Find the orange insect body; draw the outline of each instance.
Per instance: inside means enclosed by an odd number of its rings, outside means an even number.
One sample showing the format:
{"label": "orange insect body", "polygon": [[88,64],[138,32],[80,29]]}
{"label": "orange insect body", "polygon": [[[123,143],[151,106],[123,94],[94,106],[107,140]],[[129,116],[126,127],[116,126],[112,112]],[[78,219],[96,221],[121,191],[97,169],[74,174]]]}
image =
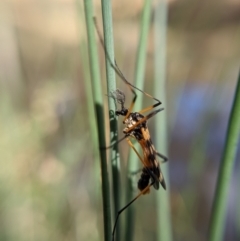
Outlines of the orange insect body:
{"label": "orange insect body", "polygon": [[[118,211],[115,221],[112,233],[112,240],[114,240],[114,237],[118,220],[120,214],[142,195],[150,192],[150,188],[152,185],[155,189],[159,189],[159,182],[165,190],[166,189],[166,185],[158,162],[156,156],[158,156],[167,162],[167,157],[157,152],[153,144],[152,143],[149,131],[147,127],[147,120],[159,112],[163,110],[163,108],[158,109],[153,111],[145,116],[142,113],[150,111],[160,105],[162,103],[157,99],[150,95],[128,82],[121,71],[117,65],[116,60],[114,64],[109,57],[103,40],[96,22],[96,20],[94,17],[94,22],[102,45],[104,49],[106,57],[109,61],[112,67],[115,71],[118,76],[126,83],[132,92],[134,96],[131,104],[128,109],[124,107],[125,101],[125,96],[123,92],[117,89],[116,91],[112,91],[109,96],[114,99],[116,108],[117,110],[117,103],[121,105],[121,109],[115,111],[116,116],[122,115],[124,118],[123,122],[126,126],[122,132],[126,135],[121,139],[118,142],[126,138],[127,142],[135,152],[141,161],[143,165],[141,176],[138,182],[138,186],[140,193],[126,205]],[[139,91],[150,98],[154,99],[157,102],[151,106],[145,108],[138,112],[132,112],[133,107],[137,97],[135,90]],[[136,138],[142,149],[143,155],[140,155],[128,137]],[[109,148],[113,147],[113,145],[108,147]]]}
{"label": "orange insect body", "polygon": [[[156,158],[157,151],[156,151],[151,139],[148,127],[147,126],[147,121],[143,115],[137,112],[133,113],[129,113],[125,118],[123,122],[126,126],[123,131],[124,134],[132,137],[136,139],[140,145],[142,149],[143,154],[143,158],[134,150],[137,154],[142,162],[144,167],[143,167],[141,176],[138,182],[138,187],[141,192],[149,185],[151,179],[154,189],[159,189],[159,181],[164,189],[166,189],[166,185],[161,171],[159,163]],[[144,195],[150,192],[150,188],[143,192]],[[145,120],[142,123],[141,120]]]}

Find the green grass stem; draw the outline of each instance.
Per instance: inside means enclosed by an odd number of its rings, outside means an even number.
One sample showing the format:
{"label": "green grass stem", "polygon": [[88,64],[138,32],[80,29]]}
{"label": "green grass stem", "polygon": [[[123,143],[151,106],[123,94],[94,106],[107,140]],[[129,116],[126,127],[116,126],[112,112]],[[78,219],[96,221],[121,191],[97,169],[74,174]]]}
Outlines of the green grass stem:
{"label": "green grass stem", "polygon": [[[83,71],[83,76],[87,101],[86,105],[87,105],[88,116],[89,120],[90,133],[90,137],[92,141],[93,149],[94,164],[95,166],[94,168],[96,172],[92,175],[98,176],[99,170],[100,167],[98,162],[99,158],[99,150],[98,136],[95,113],[93,96],[92,91],[92,87],[90,73],[89,58],[88,45],[87,41],[83,40],[80,43],[80,55],[82,62],[84,73]],[[76,2],[77,6],[79,21],[77,22],[81,23],[85,20],[85,16],[83,7],[79,1]],[[87,36],[87,32],[83,34]]]}
{"label": "green grass stem", "polygon": [[[93,12],[92,1],[88,0],[84,0],[84,4],[86,24],[87,30],[88,43],[89,59],[90,69],[92,84],[92,92],[94,101],[96,118],[96,122],[98,133],[99,146],[106,146],[105,137],[104,114],[103,104],[102,91],[100,77],[100,71],[98,59],[97,45],[96,45],[94,24],[93,19]],[[107,161],[106,150],[102,150],[100,151],[102,182],[103,209],[104,227],[104,240],[109,241],[111,240],[111,216],[110,195],[109,180],[109,176],[107,168]]]}
{"label": "green grass stem", "polygon": [[[148,36],[151,17],[151,5],[152,1],[146,0],[145,1],[143,9],[141,22],[140,29],[140,35],[138,45],[137,55],[135,67],[135,75],[134,80],[135,78],[134,84],[140,89],[144,89],[144,85],[146,61],[146,53]],[[125,240],[129,241],[133,239],[134,227],[134,205],[132,205],[126,210],[125,233]],[[139,167],[139,160],[136,154],[133,150],[130,150],[128,160],[128,173],[135,172]],[[133,197],[131,177],[128,177],[127,185],[126,198],[126,203],[130,201]],[[134,107],[136,111],[142,109],[142,104],[144,95],[141,93],[137,93],[138,97]],[[137,145],[135,149],[140,150],[139,145]]]}
{"label": "green grass stem", "polygon": [[[155,87],[155,96],[159,96],[165,110],[157,115],[155,119],[157,133],[155,137],[155,142],[157,150],[166,156],[168,152],[167,121],[166,94],[166,90],[165,86],[166,80],[166,56],[167,20],[167,12],[168,14],[167,3],[164,1],[158,1],[154,14],[154,30],[155,56],[154,60],[155,66],[155,75],[154,79]],[[165,192],[162,188],[157,194],[157,214],[158,220],[157,224],[158,240],[171,241],[172,239],[171,213],[170,208],[170,185],[169,178],[168,163],[164,163],[161,167],[167,186],[167,190]]]}
{"label": "green grass stem", "polygon": [[[116,90],[116,86],[115,71],[111,66],[111,62],[114,63],[114,41],[113,37],[112,16],[112,9],[110,0],[102,0],[102,11],[103,23],[104,37],[105,49],[107,53],[108,57],[105,55],[106,73],[107,85],[108,91],[108,95],[110,95],[112,91]],[[110,153],[111,158],[112,172],[113,187],[114,207],[114,221],[118,211],[121,207],[120,206],[120,159],[117,142],[111,149],[111,155]],[[114,112],[115,108],[115,104],[113,98],[108,98],[109,111],[110,127],[110,136],[111,144],[115,143],[118,139],[118,130],[117,119]],[[116,231],[116,240],[120,240],[119,224]]]}
{"label": "green grass stem", "polygon": [[219,171],[218,175],[216,191],[215,192],[212,210],[210,223],[209,228],[209,241],[219,241],[223,240],[224,226],[226,222],[226,209],[230,184],[234,162],[237,150],[238,140],[239,142],[240,126],[240,72],[239,75],[231,112],[227,130],[225,144]]}

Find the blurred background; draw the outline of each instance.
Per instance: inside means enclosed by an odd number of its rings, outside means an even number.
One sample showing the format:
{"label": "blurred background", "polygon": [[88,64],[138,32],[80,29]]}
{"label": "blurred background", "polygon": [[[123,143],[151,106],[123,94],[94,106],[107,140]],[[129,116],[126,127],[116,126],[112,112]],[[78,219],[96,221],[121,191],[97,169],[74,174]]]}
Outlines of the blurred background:
{"label": "blurred background", "polygon": [[[62,0],[1,0],[0,6],[0,241],[57,240],[103,240],[101,192],[101,180],[99,166],[94,150],[90,126],[91,120],[89,116],[91,105],[87,100],[86,84],[89,80],[88,62],[84,12],[82,1]],[[173,233],[174,240],[205,240],[218,170],[224,143],[225,135],[240,64],[240,2],[236,0],[226,0],[222,1],[170,0],[167,31],[167,103],[163,103],[168,116],[169,152],[169,163],[171,190],[171,202]],[[141,13],[143,2],[139,0],[129,1],[112,1],[116,59],[119,66],[129,80],[133,79]],[[239,163],[236,162],[229,193],[225,236],[224,240],[240,240],[240,197],[237,186],[240,182]],[[154,192],[135,203],[137,213],[135,229],[135,240],[155,240],[154,205]],[[153,65],[153,30],[151,26],[148,43],[145,91],[152,93]],[[101,27],[101,7],[99,1],[95,1],[95,14]],[[104,53],[99,45],[102,74],[104,87]],[[120,147],[122,151],[129,147],[121,142]],[[127,98],[131,101],[131,92]],[[240,157],[239,147],[237,161]]]}

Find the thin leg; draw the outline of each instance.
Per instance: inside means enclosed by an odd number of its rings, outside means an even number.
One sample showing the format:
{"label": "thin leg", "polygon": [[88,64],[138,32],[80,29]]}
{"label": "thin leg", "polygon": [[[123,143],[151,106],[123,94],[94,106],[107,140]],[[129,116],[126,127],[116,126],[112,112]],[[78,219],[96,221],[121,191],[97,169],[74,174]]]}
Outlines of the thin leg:
{"label": "thin leg", "polygon": [[130,113],[131,113],[137,98],[137,96],[136,92],[132,89],[131,88],[133,95],[134,93],[134,96],[132,100],[132,102],[129,108],[128,107],[128,112],[126,116],[124,117],[123,122],[127,119]]}
{"label": "thin leg", "polygon": [[161,103],[157,98],[156,98],[145,92],[133,85],[129,82],[127,80],[124,76],[120,69],[119,68],[116,62],[115,60],[115,62],[114,69],[116,70],[117,68],[117,72],[121,75],[119,75],[122,80],[127,84],[135,96],[134,97],[130,107],[128,111],[128,113],[124,119],[125,121],[127,117],[128,117],[131,112],[133,108],[133,106],[136,100],[137,95],[133,88],[134,88],[141,92],[150,98],[151,98],[158,102],[157,103],[148,107],[145,108],[140,111],[139,112],[139,113],[143,113],[152,109],[162,104]]}
{"label": "thin leg", "polygon": [[140,155],[132,143],[128,137],[127,139],[126,139],[131,148],[132,148],[137,155],[140,160],[145,168],[146,166],[147,168],[146,162],[145,164],[144,160]]}
{"label": "thin leg", "polygon": [[164,163],[168,161],[168,158],[162,154],[156,151],[155,154],[164,160],[162,161],[160,162],[163,163]]}
{"label": "thin leg", "polygon": [[120,78],[128,85],[129,85],[129,86],[133,92],[134,92],[133,88],[141,92],[145,95],[152,99],[153,99],[158,102],[158,105],[162,104],[161,103],[158,99],[154,97],[140,89],[133,85],[126,79],[121,71],[118,66],[115,60],[115,66],[112,62],[111,64],[114,69],[118,71],[117,72]]}
{"label": "thin leg", "polygon": [[110,58],[105,46],[104,41],[100,33],[95,16],[93,19],[94,21],[95,26],[97,30],[98,35],[101,43],[104,49],[105,54],[111,65],[111,66],[115,71],[120,78],[128,85],[134,96],[131,104],[128,110],[128,112],[126,116],[125,115],[124,120],[128,117],[132,110],[134,105],[137,98],[137,94],[136,93],[132,87],[137,88],[129,83],[119,68],[115,59],[114,62],[115,60],[115,65]]}
{"label": "thin leg", "polygon": [[104,150],[112,148],[117,144],[119,143],[129,136],[128,134],[126,135],[120,139],[116,141],[116,142],[111,145],[107,147],[100,147],[100,150]]}
{"label": "thin leg", "polygon": [[118,66],[116,61],[115,59],[113,64],[113,62],[110,58],[105,46],[104,41],[100,33],[99,26],[98,28],[97,22],[95,17],[93,17],[93,20],[98,34],[99,38],[104,50],[106,56],[110,63],[112,68],[114,69],[117,74],[129,87],[134,95],[134,97],[131,105],[128,112],[127,117],[125,117],[125,119],[127,118],[133,107],[137,97],[136,91],[135,93],[134,89],[135,89],[139,91],[148,97],[154,99],[157,103],[154,105],[150,107],[148,107],[142,110],[140,113],[142,113],[152,109],[152,108],[156,107],[161,104],[160,100],[154,97],[140,89],[135,86],[128,81]]}
{"label": "thin leg", "polygon": [[159,102],[155,104],[145,108],[139,111],[140,114],[141,112],[141,114],[147,111],[149,111],[158,106],[162,103],[160,102]]}
{"label": "thin leg", "polygon": [[146,170],[151,178],[153,179],[151,180],[155,180],[154,183],[159,181],[159,180],[154,173],[149,170],[148,166],[145,162],[144,160],[140,155],[132,143],[129,139],[128,137],[127,140],[127,141],[131,148],[132,148],[139,158],[143,165],[146,169]]}
{"label": "thin leg", "polygon": [[126,205],[123,208],[118,211],[117,216],[115,221],[113,230],[112,235],[112,241],[114,241],[114,238],[117,224],[120,214],[127,208],[142,195],[147,192],[147,190],[155,183],[153,182],[150,184],[145,188],[132,200]]}
{"label": "thin leg", "polygon": [[156,110],[150,113],[135,124],[126,131],[129,133],[139,125],[144,122],[146,121],[155,115],[159,112],[165,109],[163,108]]}

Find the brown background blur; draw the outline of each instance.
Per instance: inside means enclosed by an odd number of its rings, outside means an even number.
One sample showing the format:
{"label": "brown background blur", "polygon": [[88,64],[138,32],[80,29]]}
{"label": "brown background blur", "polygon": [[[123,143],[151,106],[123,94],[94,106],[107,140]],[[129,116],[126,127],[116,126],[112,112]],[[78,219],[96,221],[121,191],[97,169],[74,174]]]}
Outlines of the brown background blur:
{"label": "brown background blur", "polygon": [[[86,100],[86,88],[84,81],[89,78],[84,12],[82,1],[77,2],[70,0],[1,0],[0,5],[0,240],[8,241],[45,240],[103,240],[101,201],[101,183],[99,165],[94,162],[93,146],[89,129],[88,104]],[[205,240],[218,168],[223,148],[226,129],[240,65],[240,2],[236,0],[219,1],[173,0],[169,2],[167,42],[167,102],[164,106],[168,114],[169,154],[169,164],[171,187],[171,204],[174,240]],[[121,69],[129,80],[133,79],[140,20],[143,1],[138,0],[132,1],[113,1],[113,20],[116,58]],[[135,226],[135,240],[154,240],[156,233],[154,192],[136,201],[137,219]],[[237,186],[240,182],[239,163],[234,170],[229,196],[226,231],[224,240],[240,240],[240,197]],[[153,65],[153,30],[151,26],[148,42],[145,92],[152,93]],[[99,2],[95,0],[95,13],[101,26],[101,7]],[[99,54],[103,64],[103,51],[99,45]],[[101,63],[103,80],[105,67]],[[126,149],[126,144],[121,144],[119,148]]]}

